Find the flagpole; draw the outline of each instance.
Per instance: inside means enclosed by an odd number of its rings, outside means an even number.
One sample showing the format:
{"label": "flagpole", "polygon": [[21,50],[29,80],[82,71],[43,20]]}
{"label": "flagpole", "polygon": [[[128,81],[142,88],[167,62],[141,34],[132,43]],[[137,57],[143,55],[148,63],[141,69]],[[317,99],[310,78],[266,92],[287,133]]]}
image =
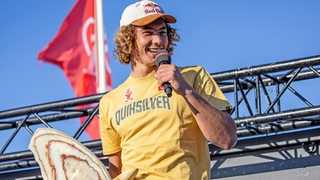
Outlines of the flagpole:
{"label": "flagpole", "polygon": [[96,24],[96,30],[95,28],[96,34],[96,62],[96,77],[97,89],[97,93],[100,93],[107,92],[106,79],[106,71],[105,66],[106,68],[105,49],[105,45],[104,40],[105,40],[104,36],[103,17],[103,5],[102,0],[95,0],[95,8],[96,12],[95,16]]}

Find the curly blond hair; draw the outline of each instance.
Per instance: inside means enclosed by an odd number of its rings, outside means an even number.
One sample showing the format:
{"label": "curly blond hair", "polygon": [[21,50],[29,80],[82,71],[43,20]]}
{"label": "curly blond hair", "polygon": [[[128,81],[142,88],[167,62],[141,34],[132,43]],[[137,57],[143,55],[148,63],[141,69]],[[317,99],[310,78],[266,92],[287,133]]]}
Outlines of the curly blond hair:
{"label": "curly blond hair", "polygon": [[[129,26],[124,26],[120,27],[114,39],[116,46],[114,51],[117,59],[123,64],[129,64],[135,51],[138,49],[136,49],[135,40],[135,32],[137,27],[133,25],[127,25]],[[176,29],[171,27],[170,25],[166,23],[168,39],[168,44],[167,51],[171,54],[172,54],[177,42],[181,39]]]}

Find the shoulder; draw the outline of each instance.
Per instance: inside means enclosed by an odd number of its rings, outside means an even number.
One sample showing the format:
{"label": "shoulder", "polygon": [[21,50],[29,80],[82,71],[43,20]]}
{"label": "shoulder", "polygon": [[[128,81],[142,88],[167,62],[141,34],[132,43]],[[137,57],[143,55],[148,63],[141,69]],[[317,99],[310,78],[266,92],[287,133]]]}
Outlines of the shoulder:
{"label": "shoulder", "polygon": [[124,87],[122,83],[121,85],[120,85],[114,89],[112,89],[112,90],[108,92],[104,95],[102,97],[100,100],[100,105],[111,104],[115,101],[119,100],[119,97],[124,96]]}
{"label": "shoulder", "polygon": [[178,69],[179,69],[181,73],[198,73],[200,71],[204,71],[205,69],[201,66],[187,66],[183,67],[178,67]]}
{"label": "shoulder", "polygon": [[182,76],[190,83],[192,83],[192,82],[203,78],[203,77],[210,78],[211,76],[205,69],[204,67],[200,66],[187,66],[185,67],[178,67],[180,72],[181,72]]}

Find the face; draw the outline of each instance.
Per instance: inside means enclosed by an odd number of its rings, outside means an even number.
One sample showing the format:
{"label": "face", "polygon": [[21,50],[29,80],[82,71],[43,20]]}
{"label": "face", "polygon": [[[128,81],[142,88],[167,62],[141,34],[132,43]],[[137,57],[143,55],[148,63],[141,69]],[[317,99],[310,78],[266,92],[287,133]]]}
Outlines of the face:
{"label": "face", "polygon": [[137,58],[135,58],[136,63],[143,64],[149,66],[155,66],[155,59],[156,53],[158,49],[163,49],[167,48],[168,42],[167,29],[164,21],[161,18],[143,27],[138,27],[136,31],[136,45],[138,54]]}

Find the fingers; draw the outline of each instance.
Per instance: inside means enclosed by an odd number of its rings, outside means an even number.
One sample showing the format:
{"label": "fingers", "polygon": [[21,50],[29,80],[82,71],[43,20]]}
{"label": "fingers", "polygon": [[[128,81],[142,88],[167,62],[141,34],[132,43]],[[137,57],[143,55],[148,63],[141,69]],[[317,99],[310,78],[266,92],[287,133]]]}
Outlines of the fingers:
{"label": "fingers", "polygon": [[172,83],[175,79],[175,75],[178,70],[177,69],[175,65],[169,64],[162,64],[158,69],[154,76],[158,81],[159,84],[161,85],[165,83],[166,82]]}

